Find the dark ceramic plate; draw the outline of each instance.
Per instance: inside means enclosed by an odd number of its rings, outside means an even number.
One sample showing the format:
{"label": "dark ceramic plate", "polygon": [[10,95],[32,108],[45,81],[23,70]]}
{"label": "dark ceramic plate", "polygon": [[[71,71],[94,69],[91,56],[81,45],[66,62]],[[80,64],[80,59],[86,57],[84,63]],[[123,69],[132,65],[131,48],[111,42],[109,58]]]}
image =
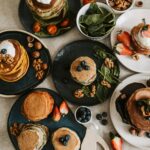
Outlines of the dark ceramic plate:
{"label": "dark ceramic plate", "polygon": [[[100,103],[100,102],[97,97],[93,98],[85,96],[84,97],[79,99],[75,98],[73,94],[75,90],[80,89],[81,89],[82,86],[74,81],[71,76],[70,73],[70,66],[73,61],[77,58],[81,56],[88,56],[92,58],[96,63],[98,69],[102,64],[102,60],[96,58],[94,48],[95,46],[101,49],[103,49],[112,54],[113,55],[110,49],[103,44],[99,42],[88,40],[82,40],[80,41],[76,41],[72,43],[69,44],[60,50],[56,56],[53,63],[53,69],[52,73],[53,81],[57,90],[58,90],[62,97],[63,97],[68,101],[74,104],[79,105],[83,105],[90,106],[95,105]],[[116,57],[114,56],[116,58],[115,63],[118,70],[119,73],[119,65]],[[111,95],[116,85],[115,86],[110,89],[112,90],[109,90],[109,96]],[[67,80],[67,83],[65,83],[66,81],[64,80]]]}
{"label": "dark ceramic plate", "polygon": [[43,62],[48,64],[48,68],[45,72],[45,74],[42,80],[37,80],[37,78],[35,76],[35,71],[33,67],[32,66],[33,59],[31,56],[32,51],[33,53],[34,48],[30,48],[28,47],[27,36],[29,36],[29,35],[34,37],[36,41],[39,41],[39,39],[31,34],[24,31],[19,30],[15,31],[17,30],[13,31],[5,31],[0,33],[0,41],[7,39],[15,39],[19,41],[24,47],[27,51],[29,57],[30,63],[29,69],[28,70],[25,76],[16,82],[13,82],[11,83],[0,80],[0,94],[7,95],[17,95],[22,93],[32,88],[33,88],[43,82],[44,79],[46,78],[50,71],[52,66],[51,57],[49,52],[45,45],[40,41],[42,43],[43,47],[40,51],[41,56],[40,57],[43,61]]}
{"label": "dark ceramic plate", "polygon": [[[69,113],[58,122],[57,123],[52,120],[51,116],[48,117],[48,118],[38,122],[36,123],[41,124],[47,126],[49,129],[50,135],[47,143],[43,149],[44,150],[54,150],[53,146],[50,139],[51,139],[50,137],[53,132],[59,128],[64,127],[70,128],[70,129],[75,131],[78,135],[79,136],[81,141],[82,141],[84,137],[86,132],[86,128],[75,121],[74,115],[73,114],[70,109]],[[13,106],[10,112],[8,119],[8,124],[7,122],[8,128],[8,130],[9,136],[13,144],[16,149],[16,150],[20,150],[18,148],[18,145],[15,137],[12,135],[11,134],[9,129],[12,124],[15,123],[23,123],[25,124],[30,122],[21,114],[21,107],[24,100],[29,93],[25,93],[27,94],[22,95],[16,102]],[[59,106],[61,103],[63,99],[56,93],[53,91],[49,89],[39,88],[40,89],[35,89],[29,92],[40,90],[49,92],[51,94],[55,101],[55,104]]]}
{"label": "dark ceramic plate", "polygon": [[[61,31],[57,34],[54,36],[53,36],[46,34],[36,34],[37,36],[45,38],[49,37],[53,37],[58,36],[65,33],[71,29],[76,25],[76,16],[81,6],[80,0],[68,0],[69,8],[68,14],[68,18],[70,18],[71,22],[70,28],[69,29],[67,28]],[[19,11],[19,17],[21,22],[25,29],[29,32],[34,33],[32,29],[33,27],[33,23],[34,25],[35,19],[34,20],[33,16],[26,4],[25,0],[20,0]]]}

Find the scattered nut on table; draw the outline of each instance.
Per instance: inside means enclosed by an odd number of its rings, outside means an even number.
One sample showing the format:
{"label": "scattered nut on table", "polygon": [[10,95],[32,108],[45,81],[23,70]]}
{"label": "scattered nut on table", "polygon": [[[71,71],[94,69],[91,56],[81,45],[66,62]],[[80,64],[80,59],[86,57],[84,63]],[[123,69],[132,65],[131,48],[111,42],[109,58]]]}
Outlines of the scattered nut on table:
{"label": "scattered nut on table", "polygon": [[138,1],[134,4],[138,7],[142,7],[143,6],[143,2],[142,1]]}

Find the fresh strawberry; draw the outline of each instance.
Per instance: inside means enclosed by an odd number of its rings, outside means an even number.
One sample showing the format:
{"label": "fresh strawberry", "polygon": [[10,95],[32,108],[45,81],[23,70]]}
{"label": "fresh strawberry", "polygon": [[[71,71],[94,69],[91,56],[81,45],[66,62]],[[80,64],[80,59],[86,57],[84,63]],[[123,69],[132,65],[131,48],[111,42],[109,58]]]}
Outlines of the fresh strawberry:
{"label": "fresh strawberry", "polygon": [[58,122],[61,118],[61,115],[59,110],[57,106],[54,107],[54,108],[52,117],[54,121]]}
{"label": "fresh strawberry", "polygon": [[123,141],[118,135],[114,135],[111,131],[110,133],[111,142],[112,148],[114,150],[122,150],[122,147]]}
{"label": "fresh strawberry", "polygon": [[131,45],[131,37],[129,33],[125,31],[122,32],[122,30],[118,35],[117,33],[117,38],[118,42],[123,43],[125,46],[130,47]]}
{"label": "fresh strawberry", "polygon": [[63,115],[67,115],[69,111],[68,104],[67,105],[66,101],[63,101],[61,104],[59,109],[61,114]]}
{"label": "fresh strawberry", "polygon": [[96,2],[96,0],[83,0],[83,5],[94,2]]}
{"label": "fresh strawberry", "polygon": [[115,49],[116,53],[118,53],[120,55],[126,55],[131,56],[133,54],[133,50],[132,50],[128,47],[121,43],[117,43],[119,44],[116,44]]}

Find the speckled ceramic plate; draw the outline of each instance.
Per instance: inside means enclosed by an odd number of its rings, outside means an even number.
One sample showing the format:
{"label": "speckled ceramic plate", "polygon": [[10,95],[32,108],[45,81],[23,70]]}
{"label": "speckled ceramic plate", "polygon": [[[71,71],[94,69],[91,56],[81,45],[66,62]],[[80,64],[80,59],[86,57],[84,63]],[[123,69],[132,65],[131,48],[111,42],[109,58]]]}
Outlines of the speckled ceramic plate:
{"label": "speckled ceramic plate", "polygon": [[[47,34],[46,30],[45,29],[42,31],[45,31],[37,34],[36,34],[37,36],[45,38],[52,37],[50,38],[55,37],[61,35],[65,33],[74,27],[75,27],[76,23],[76,16],[81,6],[80,0],[68,0],[69,9],[68,11],[67,18],[69,18],[71,22],[70,21],[69,29],[68,27],[64,28],[62,28],[58,27],[58,31],[59,30],[57,34],[55,35],[51,35]],[[35,19],[34,20],[33,16],[26,4],[25,0],[20,0],[19,9],[19,17],[22,24],[26,30],[32,33],[34,33],[32,29],[33,27],[33,23],[34,25]]]}
{"label": "speckled ceramic plate", "polygon": [[[30,65],[28,70],[25,76],[16,82],[11,82],[13,83],[7,82],[0,80],[0,96],[10,97],[11,96],[18,95],[25,92],[26,91],[37,86],[38,85],[43,82],[44,79],[46,78],[50,71],[52,67],[51,57],[46,45],[38,38],[35,36],[27,32],[20,30],[9,30],[5,31],[1,31],[0,34],[0,41],[7,39],[14,39],[19,41],[24,47],[27,51],[29,57]],[[48,68],[45,72],[43,79],[39,80],[36,77],[36,73],[33,67],[32,66],[33,59],[31,56],[32,53],[35,47],[31,48],[28,47],[27,36],[31,36],[34,37],[35,41],[39,41],[42,45],[42,49],[40,51],[40,57],[43,62],[48,64]]]}
{"label": "speckled ceramic plate", "polygon": [[[95,105],[100,103],[100,102],[96,96],[93,98],[85,96],[84,97],[79,99],[74,97],[74,91],[82,88],[82,85],[79,84],[74,81],[71,76],[70,71],[70,66],[73,61],[77,58],[81,56],[87,56],[91,58],[95,61],[97,68],[97,69],[102,66],[103,60],[95,58],[95,47],[98,47],[98,49],[103,49],[109,53],[113,55],[111,51],[108,47],[103,44],[99,42],[88,40],[82,40],[80,41],[76,41],[67,45],[60,50],[57,54],[54,60],[53,64],[53,68],[52,75],[53,81],[57,90],[58,90],[62,97],[63,97],[68,101],[74,104],[79,105],[83,105],[90,106]],[[108,93],[107,98],[111,95],[116,85],[114,87],[110,88],[110,89]],[[116,61],[114,61],[118,71],[119,73],[119,65],[116,57],[115,60]],[[64,79],[67,79],[67,83],[64,83]],[[98,77],[98,75],[96,80],[97,82]]]}
{"label": "speckled ceramic plate", "polygon": [[[50,136],[48,137],[48,141],[47,143],[42,150],[54,150],[51,140],[51,134],[59,128],[64,127],[66,127],[76,132],[78,135],[81,141],[81,143],[84,137],[86,132],[86,128],[80,124],[76,122],[73,114],[70,109],[69,112],[69,113],[58,122],[54,122],[52,119],[51,115],[49,116],[48,117],[48,118],[38,122],[38,124],[41,124],[46,126],[49,128]],[[11,111],[10,111],[7,124],[8,126],[8,130],[9,136],[16,150],[20,150],[18,148],[17,140],[16,142],[16,137],[15,137],[11,134],[9,129],[12,124],[15,123],[23,123],[25,124],[30,123],[21,113],[21,108],[22,104],[24,101],[27,95],[31,92],[39,90],[42,91],[46,91],[54,98],[55,102],[56,105],[59,106],[63,100],[57,93],[49,89],[41,88],[39,89],[35,89],[27,93],[26,93],[20,97],[12,107]]]}

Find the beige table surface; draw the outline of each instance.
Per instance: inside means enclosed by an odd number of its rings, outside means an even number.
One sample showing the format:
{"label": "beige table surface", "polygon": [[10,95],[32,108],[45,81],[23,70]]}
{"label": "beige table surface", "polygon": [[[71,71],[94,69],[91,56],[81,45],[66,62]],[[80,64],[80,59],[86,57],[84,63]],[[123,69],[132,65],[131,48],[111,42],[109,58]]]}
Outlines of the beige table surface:
{"label": "beige table surface", "polygon": [[[11,29],[23,29],[18,17],[18,5],[20,0],[0,0],[0,30]],[[15,98],[5,99],[7,98],[0,98],[0,150],[14,150],[14,148],[10,141],[7,131],[7,120],[9,112],[12,106],[16,100]],[[50,39],[42,39],[47,45],[50,51],[52,58],[56,55],[57,51],[65,45],[71,42],[77,40],[85,38],[78,32],[77,28],[74,28],[69,32],[63,35],[56,38]],[[94,121],[98,124],[100,128],[99,133],[107,142],[109,145],[109,139],[108,134],[110,130],[114,130],[114,129],[109,118],[109,125],[107,126],[101,126],[99,122],[95,119]],[[90,108],[93,110],[93,115],[95,118],[96,113],[103,111],[105,111],[109,112],[109,101],[108,101],[104,103],[105,104],[95,106]],[[55,90],[54,86],[52,82],[51,77],[49,77],[39,86],[41,87],[45,87],[50,88]],[[129,71],[128,70],[121,66],[121,80],[132,74],[134,73]],[[123,150],[145,150],[143,149],[139,149],[132,146],[125,142],[124,143]],[[150,0],[143,0],[144,4],[143,8],[150,8]],[[109,39],[107,39],[106,41],[105,39],[105,44],[109,45]],[[75,109],[75,106],[70,105],[73,110]]]}

